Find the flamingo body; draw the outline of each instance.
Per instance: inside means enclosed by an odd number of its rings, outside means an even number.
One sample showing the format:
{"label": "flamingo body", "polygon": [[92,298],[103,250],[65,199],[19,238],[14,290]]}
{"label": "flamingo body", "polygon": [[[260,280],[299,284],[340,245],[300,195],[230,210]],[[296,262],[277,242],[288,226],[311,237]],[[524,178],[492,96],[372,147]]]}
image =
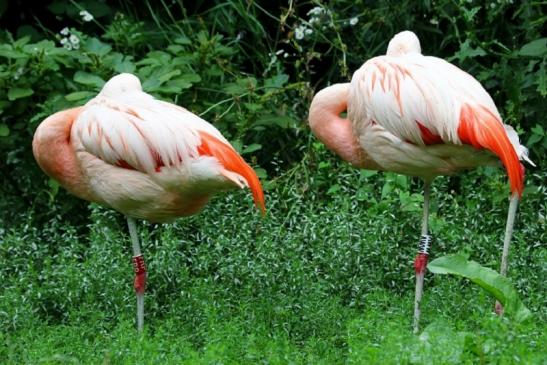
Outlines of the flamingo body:
{"label": "flamingo body", "polygon": [[257,205],[264,211],[264,198],[260,183],[254,171],[236,152],[226,139],[210,124],[183,108],[156,99],[142,91],[139,80],[131,74],[121,74],[108,81],[98,95],[84,106],[56,113],[40,124],[33,139],[33,151],[38,164],[47,174],[60,182],[65,188],[78,197],[110,207],[130,217],[145,219],[154,222],[167,222],[179,217],[193,214],[202,209],[212,195],[226,189],[249,186]]}
{"label": "flamingo body", "polygon": [[[387,55],[373,58],[364,63],[354,74],[350,83],[333,85],[322,90],[315,97],[310,108],[310,126],[319,139],[343,158],[359,167],[393,172],[420,177],[428,181],[439,175],[450,175],[462,170],[493,164],[500,158],[509,174],[512,192],[522,193],[524,172],[518,159],[528,160],[526,148],[519,143],[518,136],[512,127],[503,124],[496,107],[490,96],[476,79],[455,66],[439,58],[422,55],[417,37],[412,32],[402,32],[395,36],[389,44]],[[338,113],[347,109],[348,119],[339,118]]]}

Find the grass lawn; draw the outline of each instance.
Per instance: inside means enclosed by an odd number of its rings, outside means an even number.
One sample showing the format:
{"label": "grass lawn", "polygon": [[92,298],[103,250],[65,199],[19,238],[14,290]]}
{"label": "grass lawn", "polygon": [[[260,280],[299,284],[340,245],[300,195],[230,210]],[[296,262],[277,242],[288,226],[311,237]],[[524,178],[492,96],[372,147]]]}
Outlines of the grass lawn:
{"label": "grass lawn", "polygon": [[[520,211],[510,258],[510,277],[533,315],[530,321],[518,324],[508,317],[500,318],[493,314],[493,299],[476,286],[456,277],[427,274],[420,335],[411,334],[414,288],[413,262],[419,233],[420,205],[420,182],[387,174],[368,175],[339,165],[340,174],[332,176],[326,171],[311,172],[300,165],[270,184],[267,193],[268,214],[264,219],[253,209],[247,192],[233,192],[216,198],[201,214],[169,225],[153,225],[141,221],[138,225],[149,270],[149,286],[146,298],[145,332],[139,336],[134,329],[135,298],[133,293],[129,243],[123,218],[113,211],[90,205],[88,227],[75,226],[60,212],[39,228],[34,222],[32,210],[22,215],[19,226],[5,229],[0,248],[2,286],[0,290],[0,364],[132,364],[136,363],[239,364],[339,363],[362,364],[543,364],[547,362],[545,312],[545,199],[544,174],[531,175]],[[504,175],[487,169],[478,174],[438,180],[434,183],[431,228],[434,236],[433,257],[456,252],[469,252],[471,259],[491,268],[498,269],[507,203]],[[480,195],[471,186],[483,185]],[[451,190],[456,180],[459,192]]]}

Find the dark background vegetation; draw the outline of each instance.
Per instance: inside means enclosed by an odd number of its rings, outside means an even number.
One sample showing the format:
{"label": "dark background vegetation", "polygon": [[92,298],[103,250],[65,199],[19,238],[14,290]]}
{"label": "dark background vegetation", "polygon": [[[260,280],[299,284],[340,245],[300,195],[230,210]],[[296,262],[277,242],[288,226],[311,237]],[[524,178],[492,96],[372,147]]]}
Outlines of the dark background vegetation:
{"label": "dark background vegetation", "polygon": [[[532,1],[335,1],[324,3],[309,1],[53,1],[35,2],[2,0],[0,6],[0,274],[4,282],[0,295],[0,356],[14,362],[83,361],[88,354],[96,363],[128,361],[140,351],[132,327],[133,300],[124,222],[118,214],[73,198],[40,171],[32,157],[31,140],[38,123],[56,111],[84,103],[98,92],[105,80],[120,72],[135,72],[149,94],[184,106],[217,126],[259,173],[267,191],[268,217],[262,221],[250,208],[249,198],[243,191],[217,197],[203,213],[170,226],[139,224],[149,262],[151,289],[147,302],[149,330],[148,361],[229,362],[332,362],[403,363],[513,362],[514,355],[533,363],[545,360],[545,325],[545,220],[547,128],[547,49],[545,4]],[[492,95],[505,122],[515,127],[538,167],[529,169],[510,265],[511,278],[539,321],[520,326],[491,316],[491,299],[467,283],[448,278],[428,278],[424,315],[430,340],[419,340],[409,333],[413,286],[411,264],[415,249],[422,200],[419,180],[396,175],[354,171],[327,151],[311,134],[307,125],[307,110],[314,92],[332,83],[346,82],[365,60],[384,53],[393,34],[406,29],[413,30],[421,40],[423,53],[447,59],[476,77]],[[431,226],[437,241],[436,253],[463,251],[479,262],[497,270],[508,197],[506,178],[501,169],[488,168],[435,181]],[[65,49],[62,43],[64,27],[78,39],[77,49]],[[85,9],[95,18],[86,22],[80,14]],[[309,10],[320,8],[316,17]]]}

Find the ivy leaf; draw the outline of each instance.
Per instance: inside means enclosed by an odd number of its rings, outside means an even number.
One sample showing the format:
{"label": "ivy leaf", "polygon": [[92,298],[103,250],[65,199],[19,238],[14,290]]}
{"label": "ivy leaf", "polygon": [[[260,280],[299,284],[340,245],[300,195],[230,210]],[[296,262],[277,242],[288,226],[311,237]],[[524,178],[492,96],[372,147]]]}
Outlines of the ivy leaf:
{"label": "ivy leaf", "polygon": [[28,88],[10,88],[7,95],[9,100],[12,101],[32,95],[34,93],[32,89]]}
{"label": "ivy leaf", "polygon": [[451,274],[466,278],[477,284],[501,302],[504,306],[505,313],[513,316],[519,322],[523,321],[531,316],[531,312],[527,309],[521,301],[516,290],[508,278],[502,276],[494,270],[484,267],[473,261],[469,261],[465,255],[461,254],[454,254],[437,258],[429,263],[427,267],[433,274]]}

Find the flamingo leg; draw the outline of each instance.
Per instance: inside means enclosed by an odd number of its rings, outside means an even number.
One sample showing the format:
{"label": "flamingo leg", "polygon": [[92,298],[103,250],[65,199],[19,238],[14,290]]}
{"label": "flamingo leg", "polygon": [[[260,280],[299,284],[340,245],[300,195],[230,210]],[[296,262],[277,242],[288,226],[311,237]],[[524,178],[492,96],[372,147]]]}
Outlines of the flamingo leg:
{"label": "flamingo leg", "polygon": [[135,274],[134,284],[137,300],[137,328],[138,332],[142,332],[144,321],[144,296],[146,280],[146,268],[143,256],[141,252],[135,220],[131,217],[127,217],[127,221],[133,248],[133,263]]}
{"label": "flamingo leg", "polygon": [[428,253],[431,238],[428,234],[429,201],[431,182],[426,180],[424,183],[424,195],[423,216],[421,236],[419,246],[418,254],[415,259],[414,265],[416,276],[415,303],[413,326],[414,333],[419,332],[420,307],[423,291],[424,276],[429,254]]}
{"label": "flamingo leg", "polygon": [[[502,253],[502,257],[500,269],[500,274],[505,277],[507,273],[508,262],[508,258],[510,243],[512,236],[515,218],[519,199],[518,194],[513,194],[511,198],[510,203],[506,225],[504,240],[504,244]],[[495,306],[495,312],[499,315],[503,315],[503,308],[502,304],[498,301],[496,301]]]}

